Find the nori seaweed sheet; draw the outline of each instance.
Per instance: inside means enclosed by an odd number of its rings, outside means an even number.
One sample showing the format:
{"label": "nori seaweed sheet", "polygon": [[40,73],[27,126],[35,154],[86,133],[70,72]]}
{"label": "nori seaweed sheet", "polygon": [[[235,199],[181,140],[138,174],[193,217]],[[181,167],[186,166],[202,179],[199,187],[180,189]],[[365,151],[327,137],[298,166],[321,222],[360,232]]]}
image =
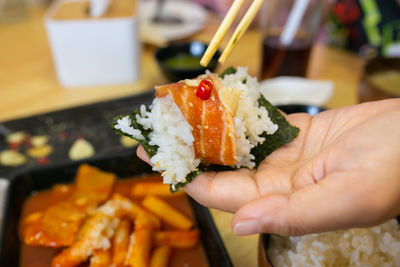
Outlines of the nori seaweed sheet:
{"label": "nori seaweed sheet", "polygon": [[225,75],[232,74],[236,73],[236,69],[235,68],[231,66],[232,67],[229,67],[222,72],[219,76],[221,77],[219,78],[224,78]]}
{"label": "nori seaweed sheet", "polygon": [[[140,115],[140,110],[138,109],[133,112],[134,113],[124,115],[120,115],[116,117],[113,118],[111,122],[111,126],[115,132],[121,135],[124,135],[131,138],[136,140],[139,144],[143,146],[144,149],[150,157],[154,156],[157,152],[158,148],[157,146],[150,145],[150,140],[149,135],[151,131],[150,129],[146,130],[144,129],[142,125],[138,123],[136,119],[136,115]],[[135,129],[136,129],[140,130],[145,139],[141,140],[137,139],[130,135],[125,133],[120,130],[115,128],[115,124],[116,125],[118,120],[121,119],[126,116],[130,116],[129,117],[131,121],[131,126]],[[145,110],[148,110],[147,106]]]}
{"label": "nori seaweed sheet", "polygon": [[260,106],[264,106],[267,110],[269,116],[274,123],[278,125],[278,129],[276,130],[274,134],[270,135],[265,132],[261,136],[265,138],[265,141],[261,144],[258,145],[251,150],[251,154],[255,156],[255,162],[257,167],[265,157],[272,153],[273,151],[295,139],[299,133],[300,129],[294,126],[290,125],[284,116],[280,113],[278,109],[273,106],[270,102],[265,99],[262,94],[258,101]]}
{"label": "nori seaweed sheet", "polygon": [[[261,95],[261,96],[258,100],[260,106],[264,106],[267,110],[272,121],[278,125],[278,129],[274,134],[270,135],[265,132],[261,135],[266,139],[263,143],[258,145],[251,150],[251,152],[255,157],[256,167],[270,154],[275,150],[284,145],[291,142],[295,138],[296,138],[300,130],[296,127],[291,125],[279,111],[277,108],[276,108]],[[175,184],[175,186],[170,186],[171,192],[178,192],[184,186],[192,181],[196,177],[206,171],[221,171],[234,170],[235,168],[229,166],[213,165],[215,164],[208,165],[201,163],[196,170],[188,174],[186,182],[182,183],[182,182]],[[137,140],[147,153],[150,158],[157,153],[158,147],[149,144],[150,140],[149,136],[151,129],[145,130],[142,125],[137,122],[136,118],[136,114],[140,114],[139,108],[132,113],[128,115],[130,119],[132,127],[141,131],[144,138],[144,140]],[[112,119],[110,125],[119,134],[133,138],[133,137],[115,128],[117,121],[127,115],[121,115]],[[219,75],[222,79],[226,75],[235,73],[236,71],[232,66]]]}

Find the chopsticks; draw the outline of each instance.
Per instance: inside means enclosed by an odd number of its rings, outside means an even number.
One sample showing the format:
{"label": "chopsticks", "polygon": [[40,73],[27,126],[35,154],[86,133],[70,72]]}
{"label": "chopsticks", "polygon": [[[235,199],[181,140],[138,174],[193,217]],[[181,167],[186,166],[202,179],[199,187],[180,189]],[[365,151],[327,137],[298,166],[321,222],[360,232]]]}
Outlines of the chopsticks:
{"label": "chopsticks", "polygon": [[[207,66],[225,35],[227,31],[232,24],[244,1],[245,0],[235,0],[211,41],[200,62],[201,66]],[[240,39],[251,23],[265,0],[254,0],[250,7],[244,16],[235,30],[227,46],[218,61],[222,64],[227,58],[236,44]]]}
{"label": "chopsticks", "polygon": [[0,122],[0,137],[1,135],[5,137],[11,133],[11,130],[10,130],[2,124]]}
{"label": "chopsticks", "polygon": [[240,9],[245,0],[235,0],[229,10],[212,39],[200,62],[201,66],[207,66],[212,58],[221,42],[229,28],[232,24]]}

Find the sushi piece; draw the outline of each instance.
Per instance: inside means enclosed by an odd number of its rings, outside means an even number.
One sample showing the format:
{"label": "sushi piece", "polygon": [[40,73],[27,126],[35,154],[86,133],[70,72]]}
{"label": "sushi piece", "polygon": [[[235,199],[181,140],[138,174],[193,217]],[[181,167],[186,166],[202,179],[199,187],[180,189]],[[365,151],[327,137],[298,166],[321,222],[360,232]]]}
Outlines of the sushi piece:
{"label": "sushi piece", "polygon": [[221,79],[215,74],[200,75],[197,79],[182,81],[172,84],[156,87],[156,97],[161,99],[165,97],[176,104],[183,116],[182,119],[186,120],[190,127],[193,138],[193,146],[196,159],[200,159],[201,162],[223,165],[233,165],[237,163],[235,144],[235,130],[232,112],[223,104],[221,99],[218,94],[222,89]]}
{"label": "sushi piece", "polygon": [[171,185],[171,191],[176,191],[202,172],[209,170],[225,170],[239,168],[256,168],[261,161],[274,150],[291,141],[297,136],[299,129],[290,125],[277,109],[272,106],[259,92],[257,80],[247,74],[247,68],[240,68],[236,70],[230,69],[220,76],[212,73],[205,74],[193,79],[188,79],[174,83],[156,87],[155,98],[149,108],[143,105],[132,114],[119,116],[113,120],[112,127],[119,133],[130,137],[138,141],[144,148],[154,166],[153,170],[162,172],[164,183]]}

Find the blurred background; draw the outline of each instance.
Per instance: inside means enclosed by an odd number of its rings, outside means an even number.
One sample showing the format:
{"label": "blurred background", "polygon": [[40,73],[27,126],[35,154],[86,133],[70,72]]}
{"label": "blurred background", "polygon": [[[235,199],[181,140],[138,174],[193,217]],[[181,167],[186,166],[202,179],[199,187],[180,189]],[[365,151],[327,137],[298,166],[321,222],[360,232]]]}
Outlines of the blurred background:
{"label": "blurred background", "polygon": [[[83,159],[130,150],[136,144],[114,135],[106,123],[111,117],[123,112],[129,112],[142,103],[149,103],[154,86],[196,76],[208,69],[219,73],[230,66],[248,66],[249,73],[260,80],[263,92],[274,105],[298,104],[320,108],[336,108],[361,102],[400,96],[400,4],[398,0],[309,0],[295,31],[293,39],[283,44],[281,37],[285,31],[295,0],[266,0],[255,20],[223,65],[216,63],[217,55],[206,69],[199,65],[200,58],[232,3],[228,0],[112,0],[108,1],[90,0],[0,0],[0,175],[7,178],[24,168]],[[256,237],[235,237],[230,230],[230,215],[213,210],[212,213],[234,263],[238,266],[256,266]],[[229,32],[229,37],[252,1],[247,1]],[[229,38],[225,38],[220,47],[221,52],[226,45]]]}
{"label": "blurred background", "polygon": [[[86,12],[90,2],[84,0],[82,5],[63,5],[47,0],[0,0],[0,98],[4,101],[0,108],[0,120],[5,120],[106,99],[115,98],[145,91],[168,81],[163,74],[155,61],[154,54],[158,48],[172,42],[192,40],[196,40],[208,43],[232,2],[227,0],[213,1],[200,0],[196,1],[162,1],[122,1],[119,5],[111,5],[110,14],[91,19],[99,21],[99,25],[89,25],[90,15]],[[307,30],[313,33],[312,40],[307,41],[308,50],[289,56],[291,61],[303,57],[302,76],[313,78],[334,80],[336,88],[347,87],[341,83],[349,73],[344,70],[350,65],[358,70],[366,58],[379,56],[394,57],[399,55],[398,24],[400,8],[397,0],[371,1],[360,1],[352,0],[330,1],[310,1],[313,21],[308,14],[304,17],[309,20]],[[270,0],[265,3],[252,27],[235,49],[233,54],[223,66],[219,66],[217,72],[228,66],[248,66],[251,74],[264,79],[262,63],[267,64],[269,59],[267,55],[275,55],[274,50],[268,51],[268,40],[263,43],[265,31],[282,26],[294,1],[278,1]],[[95,32],[101,31],[101,27],[109,27],[109,31],[116,31],[106,23],[107,17],[124,17],[133,15],[134,26],[129,29],[122,25],[114,36],[96,36]],[[102,64],[121,68],[113,72],[120,72],[128,66],[131,73],[101,80],[100,68]],[[90,73],[99,79],[84,83],[76,81],[78,73],[83,70],[89,73],[82,75],[88,79]],[[161,6],[161,13],[173,18],[178,18],[177,22],[153,20],[159,11],[157,6]],[[103,57],[94,55],[84,56],[90,46],[89,41],[97,43],[97,53],[102,53]],[[350,62],[337,69],[339,75],[331,73],[333,67],[342,57]],[[111,48],[121,50],[117,57],[124,58],[130,57],[131,62],[113,61],[118,51],[110,51]],[[353,103],[355,95],[340,99],[342,105]],[[356,71],[349,80],[354,85],[361,73]],[[336,57],[328,58],[338,50],[331,50],[331,46],[342,48]],[[78,29],[74,35],[76,20],[83,24]],[[109,58],[105,57],[102,49],[108,49]],[[315,40],[317,44],[312,51],[310,49]],[[310,64],[303,59],[311,56]],[[97,72],[87,61],[98,68]],[[123,47],[117,42],[123,42],[127,47]],[[281,9],[280,14],[272,9]],[[74,90],[65,90],[69,85]],[[112,37],[115,44],[109,44]],[[262,49],[266,50],[263,58]]]}

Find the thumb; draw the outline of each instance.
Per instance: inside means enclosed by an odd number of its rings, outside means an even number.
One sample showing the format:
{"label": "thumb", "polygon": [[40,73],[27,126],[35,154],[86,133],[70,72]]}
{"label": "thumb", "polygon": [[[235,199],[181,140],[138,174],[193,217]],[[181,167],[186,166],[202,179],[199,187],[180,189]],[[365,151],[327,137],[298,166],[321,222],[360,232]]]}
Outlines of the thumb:
{"label": "thumb", "polygon": [[138,157],[142,160],[149,164],[149,165],[153,166],[153,164],[151,162],[149,157],[142,146],[140,145],[139,145],[136,152]]}
{"label": "thumb", "polygon": [[355,192],[349,189],[349,187],[336,182],[336,177],[328,177],[333,179],[326,178],[315,184],[307,186],[291,194],[271,194],[248,203],[240,208],[236,213],[232,221],[232,227],[234,232],[238,235],[246,235],[264,232],[267,233],[273,233],[285,236],[301,235],[316,232],[321,232],[339,229],[343,229],[354,227],[370,226],[371,222],[377,219],[374,216],[378,215],[377,209],[374,209],[368,198],[362,197],[363,192]]}
{"label": "thumb", "polygon": [[287,209],[289,200],[288,195],[279,194],[271,195],[257,199],[240,208],[235,214],[232,220],[232,228],[236,235],[247,235],[265,232],[272,233],[289,233],[288,220],[285,216],[283,210]]}

